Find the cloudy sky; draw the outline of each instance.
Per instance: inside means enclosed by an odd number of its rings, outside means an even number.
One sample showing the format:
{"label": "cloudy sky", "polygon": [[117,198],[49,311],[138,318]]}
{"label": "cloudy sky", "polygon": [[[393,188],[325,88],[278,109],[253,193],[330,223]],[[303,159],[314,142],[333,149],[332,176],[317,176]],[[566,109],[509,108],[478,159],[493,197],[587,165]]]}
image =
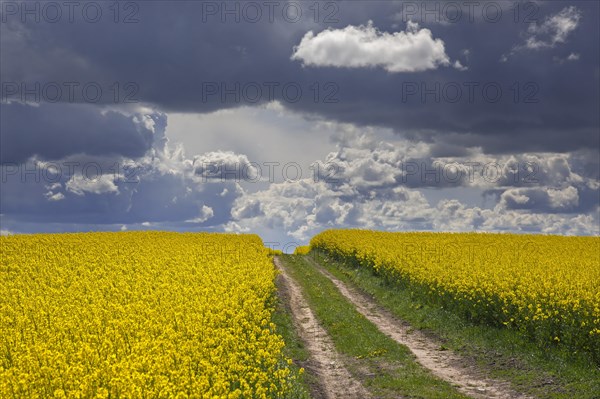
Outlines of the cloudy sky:
{"label": "cloudy sky", "polygon": [[589,1],[472,2],[332,1],[213,2],[209,1],[35,2],[0,1],[1,143],[0,221],[2,233],[158,229],[162,230],[256,232],[267,242],[302,243],[325,228],[348,227],[395,230],[526,232],[581,235],[600,234],[599,2]]}

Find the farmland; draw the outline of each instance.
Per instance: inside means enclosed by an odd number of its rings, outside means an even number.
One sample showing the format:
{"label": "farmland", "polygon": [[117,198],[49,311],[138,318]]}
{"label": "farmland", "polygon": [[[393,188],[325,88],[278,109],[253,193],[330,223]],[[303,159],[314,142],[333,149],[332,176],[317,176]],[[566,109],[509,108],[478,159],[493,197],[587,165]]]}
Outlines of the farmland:
{"label": "farmland", "polygon": [[293,256],[266,247],[257,235],[201,233],[143,232],[19,235],[0,237],[0,397],[5,398],[290,398],[294,399],[396,397],[452,398],[595,398],[600,385],[599,358],[600,343],[599,238],[494,234],[392,233],[358,230],[327,230],[313,237],[309,246],[297,247]]}
{"label": "farmland", "polygon": [[406,288],[417,298],[451,309],[472,321],[516,330],[542,345],[564,345],[571,349],[589,352],[600,363],[600,291],[597,286],[600,281],[600,237],[529,236],[486,234],[400,233],[368,232],[357,230],[330,230],[315,236],[311,242],[312,247],[326,252],[337,258],[368,268]]}
{"label": "farmland", "polygon": [[51,397],[228,397],[284,397],[289,390],[292,378],[287,360],[282,353],[284,343],[272,321],[275,270],[259,237],[250,235],[186,234],[151,232],[129,233],[93,233],[2,237],[2,262],[0,266],[0,321],[2,333],[0,348],[0,397],[46,398]]}

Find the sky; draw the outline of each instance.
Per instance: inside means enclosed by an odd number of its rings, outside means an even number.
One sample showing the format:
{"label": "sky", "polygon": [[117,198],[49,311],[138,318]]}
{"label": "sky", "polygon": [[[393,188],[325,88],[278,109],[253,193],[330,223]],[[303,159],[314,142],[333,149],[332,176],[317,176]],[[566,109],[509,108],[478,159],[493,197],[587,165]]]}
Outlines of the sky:
{"label": "sky", "polygon": [[0,233],[153,230],[236,232],[257,233],[275,249],[304,244],[317,232],[331,228],[361,228],[396,231],[502,232],[583,235],[600,235],[600,7],[597,1],[450,2],[368,1],[155,1],[88,1],[74,2],[0,1],[0,172]]}

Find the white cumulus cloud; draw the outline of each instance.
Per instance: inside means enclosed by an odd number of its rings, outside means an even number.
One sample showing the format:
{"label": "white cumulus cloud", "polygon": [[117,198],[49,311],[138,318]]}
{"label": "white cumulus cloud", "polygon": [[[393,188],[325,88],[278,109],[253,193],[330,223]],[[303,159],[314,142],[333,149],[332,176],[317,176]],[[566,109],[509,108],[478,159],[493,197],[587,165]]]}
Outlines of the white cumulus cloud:
{"label": "white cumulus cloud", "polygon": [[261,177],[256,163],[250,162],[247,156],[243,154],[238,154],[231,151],[213,151],[201,155],[195,156],[193,162],[195,174],[201,176],[205,179],[219,180],[240,180],[255,181]]}
{"label": "white cumulus cloud", "polygon": [[200,208],[200,212],[199,216],[193,219],[187,221],[187,222],[196,223],[201,223],[205,222],[214,216],[214,212],[212,208],[208,206],[204,205]]}
{"label": "white cumulus cloud", "polygon": [[528,28],[528,36],[526,39],[525,47],[529,49],[551,48],[560,43],[565,43],[569,34],[577,28],[581,15],[580,11],[575,6],[571,6],[565,8],[558,13],[545,20],[541,25],[533,24]]}
{"label": "white cumulus cloud", "polygon": [[73,176],[66,184],[66,190],[71,192],[82,197],[86,192],[96,194],[117,193],[120,191],[114,181],[114,175],[104,174],[92,178],[82,175]]}
{"label": "white cumulus cloud", "polygon": [[419,29],[418,23],[408,22],[406,30],[392,33],[379,31],[370,20],[367,25],[354,26],[350,25],[342,29],[329,29],[316,34],[312,30],[305,34],[299,45],[294,47],[293,60],[299,60],[307,66],[342,67],[352,68],[381,67],[391,73],[422,71],[450,65],[450,60],[445,51],[444,42],[440,39],[434,39],[430,30],[425,28]]}

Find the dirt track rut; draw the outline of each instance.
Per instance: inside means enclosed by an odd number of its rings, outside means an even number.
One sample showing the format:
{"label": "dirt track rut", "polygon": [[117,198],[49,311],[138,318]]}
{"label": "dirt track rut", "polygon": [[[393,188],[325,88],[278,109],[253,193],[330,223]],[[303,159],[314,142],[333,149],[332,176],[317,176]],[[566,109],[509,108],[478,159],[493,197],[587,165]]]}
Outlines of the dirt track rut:
{"label": "dirt track rut", "polygon": [[333,342],[324,328],[320,325],[305,299],[299,286],[286,272],[278,258],[274,259],[275,264],[281,272],[280,276],[289,300],[293,320],[299,335],[310,355],[305,368],[317,377],[319,385],[312,394],[317,399],[321,398],[332,399],[366,399],[371,397],[359,381],[354,378],[344,366],[341,357],[335,348]]}
{"label": "dirt track rut", "polygon": [[413,330],[410,325],[399,320],[389,312],[380,306],[371,298],[355,289],[349,287],[311,259],[307,257],[305,258],[320,272],[332,281],[342,295],[352,303],[360,313],[377,326],[379,330],[400,344],[406,346],[415,356],[418,362],[438,377],[453,384],[461,392],[471,397],[479,399],[531,399],[531,397],[518,393],[511,389],[508,383],[483,377],[481,372],[476,370],[474,366],[467,366],[468,362],[463,359],[458,355],[448,350],[442,350],[441,343],[417,330]]}

